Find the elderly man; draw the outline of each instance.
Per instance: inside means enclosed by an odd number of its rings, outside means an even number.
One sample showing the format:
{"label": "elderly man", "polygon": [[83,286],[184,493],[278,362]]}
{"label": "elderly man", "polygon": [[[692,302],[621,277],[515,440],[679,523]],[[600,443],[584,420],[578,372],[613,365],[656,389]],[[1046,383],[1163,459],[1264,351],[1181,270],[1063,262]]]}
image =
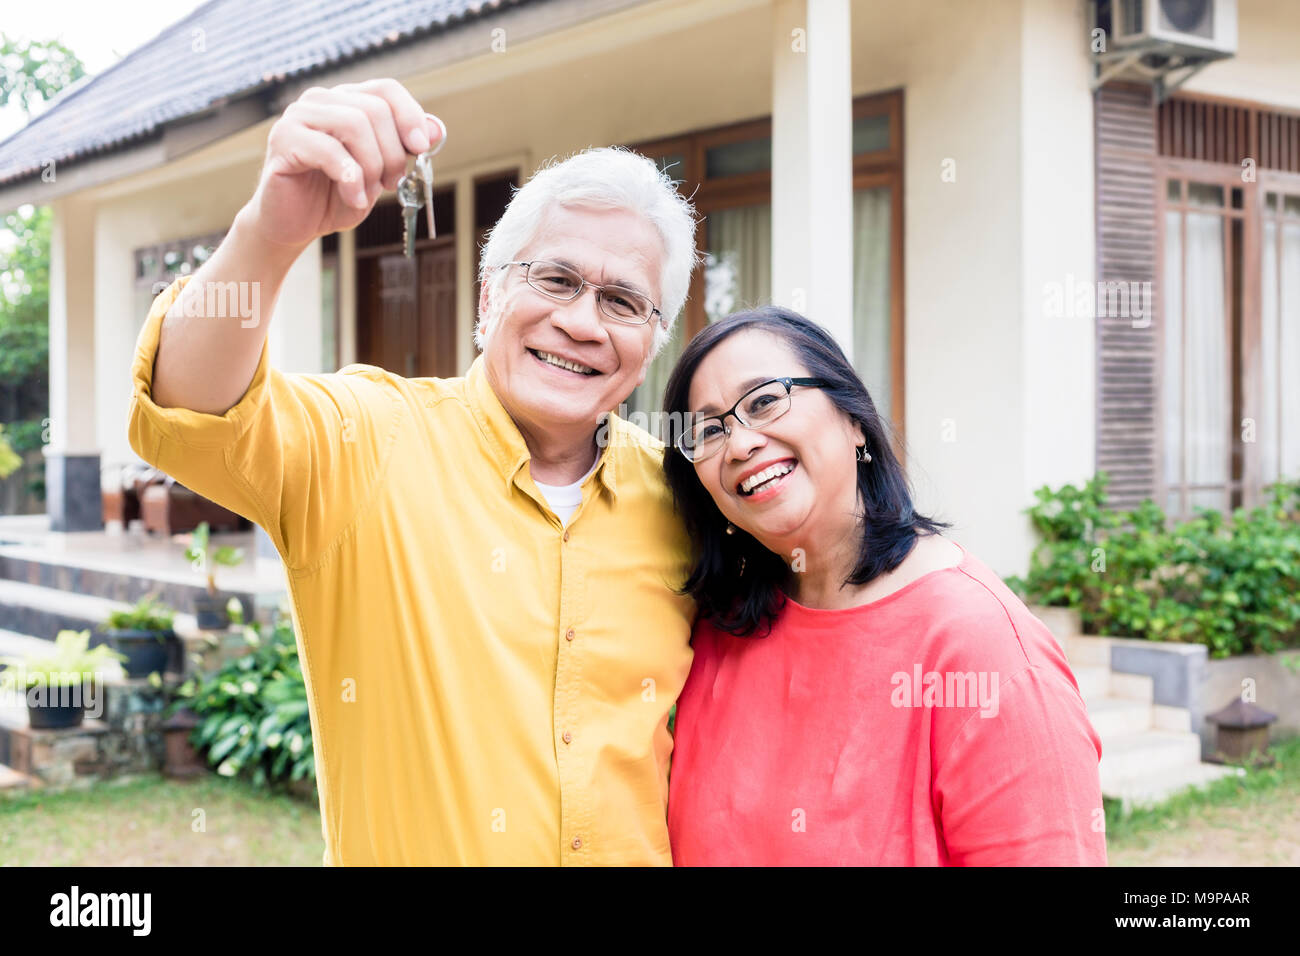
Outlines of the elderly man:
{"label": "elderly man", "polygon": [[[484,249],[477,341],[482,351],[463,379],[405,378],[373,366],[351,365],[334,374],[284,374],[269,364],[268,317],[291,264],[316,237],[359,224],[384,189],[394,187],[408,159],[447,133],[397,82],[384,80],[306,91],[272,127],[260,183],[210,262],[157,297],[136,346],[129,428],[132,447],[146,460],[266,529],[284,561],[309,699],[328,864],[669,864],[665,781],[672,745],[666,719],[689,670],[693,603],[675,592],[689,571],[688,543],[661,477],[662,444],[617,416],[597,426],[641,381],[683,303],[695,257],[693,211],[650,161],[621,149],[590,150],[537,173],[515,196]],[[264,311],[252,320],[213,311],[208,291],[246,282]]]}

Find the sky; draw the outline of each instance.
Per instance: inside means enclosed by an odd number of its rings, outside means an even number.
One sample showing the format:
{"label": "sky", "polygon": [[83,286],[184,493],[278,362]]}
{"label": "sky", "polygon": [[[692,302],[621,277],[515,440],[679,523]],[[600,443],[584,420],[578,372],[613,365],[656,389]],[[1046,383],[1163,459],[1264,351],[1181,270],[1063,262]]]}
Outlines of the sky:
{"label": "sky", "polygon": [[[42,0],[36,3],[21,3],[16,0],[3,0],[3,13],[0,17],[0,31],[11,39],[46,40],[59,39],[85,63],[88,74],[96,74],[108,68],[130,52],[152,39],[168,26],[188,15],[206,0],[127,0],[123,3],[100,0]],[[7,138],[23,126],[26,121],[21,111],[15,107],[0,110],[0,140]]]}

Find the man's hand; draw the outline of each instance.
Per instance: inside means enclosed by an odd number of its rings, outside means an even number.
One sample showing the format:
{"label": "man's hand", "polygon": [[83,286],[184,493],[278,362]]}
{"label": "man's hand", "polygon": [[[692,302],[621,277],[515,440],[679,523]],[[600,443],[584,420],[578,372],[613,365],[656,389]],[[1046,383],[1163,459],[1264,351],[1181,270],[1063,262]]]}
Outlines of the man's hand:
{"label": "man's hand", "polygon": [[244,211],[247,229],[263,240],[302,251],[319,236],[353,228],[365,218],[384,189],[394,189],[405,170],[408,154],[420,154],[446,134],[441,122],[425,113],[419,102],[394,79],[380,79],[329,88],[311,87],[289,106],[270,130],[266,157],[257,190]]}

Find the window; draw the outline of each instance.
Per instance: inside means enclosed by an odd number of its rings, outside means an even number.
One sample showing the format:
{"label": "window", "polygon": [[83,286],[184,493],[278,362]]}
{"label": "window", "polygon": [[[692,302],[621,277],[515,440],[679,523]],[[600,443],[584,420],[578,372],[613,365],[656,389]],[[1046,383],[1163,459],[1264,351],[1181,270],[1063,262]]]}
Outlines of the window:
{"label": "window", "polygon": [[143,326],[155,297],[180,276],[191,274],[209,259],[227,233],[224,231],[170,241],[134,250],[136,334]]}
{"label": "window", "polygon": [[[650,413],[661,409],[663,389],[684,344],[703,327],[735,311],[771,301],[771,122],[763,119],[635,146],[679,182],[679,190],[691,197],[702,221],[696,237],[705,265],[693,279],[688,302],[671,338],[628,403],[632,410]],[[854,103],[854,362],[882,413],[902,432],[902,213],[901,204],[902,130],[902,96],[897,92],[858,98]]]}
{"label": "window", "polygon": [[1283,183],[1282,177],[1263,177],[1260,186],[1263,193],[1259,349],[1261,359],[1258,385],[1257,438],[1259,454],[1259,480],[1262,485],[1300,478],[1300,182]]}
{"label": "window", "polygon": [[1164,297],[1162,402],[1164,509],[1171,514],[1189,515],[1196,506],[1228,511],[1242,503],[1243,451],[1235,423],[1242,420],[1243,399],[1242,384],[1243,329],[1240,292],[1243,267],[1244,187],[1170,176],[1166,181],[1163,262]]}

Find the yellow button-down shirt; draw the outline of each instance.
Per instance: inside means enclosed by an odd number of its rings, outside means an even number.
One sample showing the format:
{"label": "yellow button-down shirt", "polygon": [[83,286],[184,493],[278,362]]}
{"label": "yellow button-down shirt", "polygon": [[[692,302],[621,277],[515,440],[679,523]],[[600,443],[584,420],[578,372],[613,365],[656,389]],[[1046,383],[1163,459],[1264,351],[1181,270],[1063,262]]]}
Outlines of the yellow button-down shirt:
{"label": "yellow button-down shirt", "polygon": [[286,567],[295,629],[308,692],[327,864],[670,864],[666,825],[667,773],[672,743],[666,720],[689,671],[693,602],[674,593],[689,572],[689,543],[661,474],[663,443],[613,414],[596,469],[582,483],[583,502],[564,528],[530,477],[528,447],[487,381],[481,355],[463,379],[405,378],[368,365],[351,365],[334,374],[285,374],[270,366],[267,346],[245,396],[222,416],[157,406],[149,396],[163,315],[190,277],[182,277],[156,298],[136,346],[128,436],[137,454],[184,485],[261,525],[273,540]]}

